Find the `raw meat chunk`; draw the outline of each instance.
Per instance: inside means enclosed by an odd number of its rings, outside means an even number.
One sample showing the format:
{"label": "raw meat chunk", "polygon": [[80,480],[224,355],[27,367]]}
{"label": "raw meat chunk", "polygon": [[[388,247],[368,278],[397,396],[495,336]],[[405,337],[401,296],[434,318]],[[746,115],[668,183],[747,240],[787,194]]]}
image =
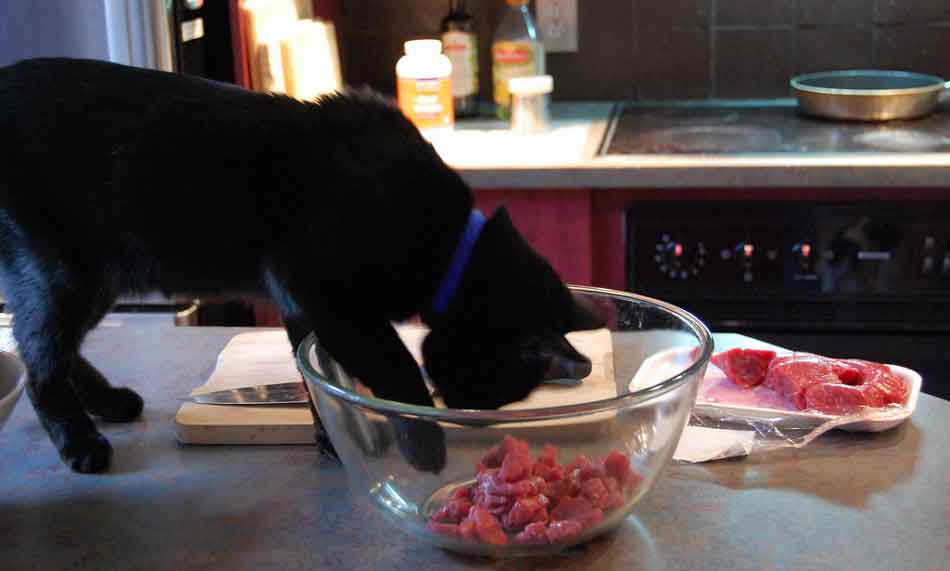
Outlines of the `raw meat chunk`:
{"label": "raw meat chunk", "polygon": [[630,465],[629,460],[626,455],[616,451],[611,451],[604,460],[605,471],[620,484],[621,487],[625,487],[629,484],[636,484],[639,480],[639,475],[634,472]]}
{"label": "raw meat chunk", "polygon": [[869,406],[885,406],[891,404],[902,404],[907,400],[909,388],[903,380],[895,375],[891,374],[887,374],[879,377],[872,382],[868,384],[866,390]]}
{"label": "raw meat chunk", "polygon": [[601,520],[603,516],[602,510],[592,505],[592,503],[583,497],[568,497],[561,500],[555,509],[551,511],[550,516],[553,521],[572,520],[582,523],[586,527],[593,526]]}
{"label": "raw meat chunk", "polygon": [[434,533],[441,535],[444,535],[452,537],[461,538],[460,527],[458,524],[441,523],[435,521],[431,521],[427,524],[427,528]]}
{"label": "raw meat chunk", "polygon": [[483,456],[481,460],[481,464],[488,468],[497,468],[501,466],[504,459],[508,454],[513,452],[521,455],[530,456],[530,454],[527,442],[516,439],[510,436],[506,436],[501,444],[493,446]]}
{"label": "raw meat chunk", "polygon": [[767,372],[765,384],[791,400],[798,409],[804,409],[806,405],[805,392],[809,386],[826,383],[838,383],[838,378],[827,359],[815,355],[805,354],[797,354],[787,357],[780,357],[773,360]]}
{"label": "raw meat chunk", "polygon": [[518,533],[515,537],[516,542],[524,544],[544,544],[548,543],[547,531],[548,527],[546,522],[535,522],[527,525],[522,532]]}
{"label": "raw meat chunk", "polygon": [[511,510],[505,515],[504,522],[506,528],[510,529],[521,528],[530,523],[548,521],[548,513],[546,507],[547,499],[544,495],[533,497],[527,497],[518,499],[514,504]]}
{"label": "raw meat chunk", "polygon": [[501,525],[497,518],[486,509],[479,507],[473,507],[469,515],[468,519],[474,521],[477,538],[483,542],[496,545],[503,545],[507,544],[507,537],[502,529]]}
{"label": "raw meat chunk", "polygon": [[581,494],[587,499],[596,507],[602,508],[610,492],[607,488],[602,479],[598,478],[593,478],[583,482],[581,489]]}
{"label": "raw meat chunk", "polygon": [[431,519],[436,522],[451,523],[458,523],[467,516],[472,506],[472,502],[468,499],[464,498],[450,500],[445,504],[433,515]]}
{"label": "raw meat chunk", "polygon": [[[830,414],[848,414],[856,412],[865,407],[879,407],[906,402],[909,388],[904,380],[893,373],[887,365],[858,359],[834,359],[807,353],[797,353],[791,355],[773,358],[766,372],[764,386],[787,398],[798,409],[808,409]],[[723,363],[721,367],[733,366],[726,358],[730,352],[714,355],[714,363],[718,357]]]}
{"label": "raw meat chunk", "polygon": [[507,436],[503,442],[490,448],[480,459],[475,484],[454,489],[445,503],[429,518],[428,529],[436,534],[504,546],[509,540],[506,530],[513,533],[513,541],[525,544],[541,544],[570,541],[577,538],[584,530],[602,522],[605,511],[620,508],[642,478],[631,468],[628,455],[613,450],[601,461],[580,454],[564,467],[557,462],[557,448],[548,444],[536,459],[532,458],[526,442]]}
{"label": "raw meat chunk", "polygon": [[583,530],[583,526],[579,521],[566,520],[561,521],[556,521],[549,524],[546,530],[546,534],[549,542],[554,543],[571,541],[580,536]]}
{"label": "raw meat chunk", "polygon": [[823,383],[807,387],[805,394],[806,408],[829,414],[850,414],[869,404],[868,403],[864,388],[840,383]]}
{"label": "raw meat chunk", "polygon": [[774,351],[768,350],[746,349],[735,348],[730,350],[716,354],[711,357],[712,362],[724,372],[729,379],[739,386],[748,387],[757,386],[765,380],[769,365],[776,355]]}

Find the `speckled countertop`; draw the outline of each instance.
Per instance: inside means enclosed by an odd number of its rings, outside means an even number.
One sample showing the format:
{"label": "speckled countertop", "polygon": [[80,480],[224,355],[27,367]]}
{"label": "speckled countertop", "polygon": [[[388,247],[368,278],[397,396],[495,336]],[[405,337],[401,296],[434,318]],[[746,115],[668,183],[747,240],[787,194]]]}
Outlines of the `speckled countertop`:
{"label": "speckled countertop", "polygon": [[950,152],[892,153],[787,153],[731,155],[653,155],[599,156],[597,151],[609,127],[611,114],[617,102],[563,102],[551,104],[552,129],[543,135],[517,135],[508,131],[506,123],[484,118],[459,121],[454,133],[435,138],[433,142],[445,161],[458,170],[466,181],[475,189],[533,189],[686,188],[857,188],[945,187],[950,184]]}
{"label": "speckled countertop", "polygon": [[943,570],[950,556],[950,451],[944,442],[950,430],[950,403],[923,394],[913,419],[895,430],[876,434],[831,433],[804,449],[698,465],[673,464],[619,530],[555,558],[501,562],[457,556],[416,542],[381,519],[349,489],[342,467],[321,457],[313,446],[181,446],[175,442],[173,418],[181,396],[205,380],[227,340],[246,329],[172,327],[170,315],[110,316],[87,340],[83,353],[114,382],[138,389],[147,401],[144,419],[131,424],[102,426],[116,450],[113,471],[102,476],[72,474],[61,463],[24,397],[0,437],[0,568],[12,571],[24,569],[484,569],[724,569]]}

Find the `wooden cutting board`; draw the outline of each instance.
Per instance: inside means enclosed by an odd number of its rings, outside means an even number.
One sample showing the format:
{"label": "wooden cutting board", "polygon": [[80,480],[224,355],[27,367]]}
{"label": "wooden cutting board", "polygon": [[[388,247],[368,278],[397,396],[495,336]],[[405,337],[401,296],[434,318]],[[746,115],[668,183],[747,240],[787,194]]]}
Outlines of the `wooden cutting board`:
{"label": "wooden cutting board", "polygon": [[[206,405],[184,402],[175,417],[176,437],[184,444],[306,444],[314,442],[314,430],[310,409],[304,406],[236,406]],[[240,387],[300,380],[288,339],[282,329],[237,334],[220,353],[216,366],[206,383],[195,389],[193,394]],[[571,333],[567,337],[577,349],[592,360],[592,374],[586,378],[581,388],[567,388],[555,386],[543,386],[535,390],[526,400],[508,405],[504,409],[517,409],[556,406],[578,401],[576,390],[585,390],[584,400],[597,400],[617,395],[617,385],[614,379],[610,331],[604,330]],[[421,343],[427,330],[419,326],[401,326],[396,329],[417,361],[421,361]],[[572,419],[566,423],[591,422],[597,418]]]}

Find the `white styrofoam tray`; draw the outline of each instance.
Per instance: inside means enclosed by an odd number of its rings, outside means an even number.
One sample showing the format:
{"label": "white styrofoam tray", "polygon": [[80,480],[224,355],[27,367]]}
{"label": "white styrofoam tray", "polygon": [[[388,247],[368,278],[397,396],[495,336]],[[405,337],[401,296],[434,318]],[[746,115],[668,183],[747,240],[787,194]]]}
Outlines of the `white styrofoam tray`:
{"label": "white styrofoam tray", "polygon": [[[898,365],[888,364],[892,372],[902,378],[909,387],[908,399],[904,405],[868,410],[853,415],[843,416],[826,414],[815,411],[806,411],[705,401],[699,395],[693,409],[707,416],[718,418],[731,417],[772,422],[777,425],[793,425],[800,428],[825,425],[832,422],[841,422],[833,428],[858,432],[879,432],[895,427],[910,418],[917,407],[923,378],[915,371]],[[672,376],[686,368],[690,362],[689,348],[677,348],[655,354],[646,359],[631,382],[630,389],[640,388]],[[711,362],[706,371],[703,383],[719,382],[725,374]],[[790,354],[788,350],[777,351],[780,356]]]}

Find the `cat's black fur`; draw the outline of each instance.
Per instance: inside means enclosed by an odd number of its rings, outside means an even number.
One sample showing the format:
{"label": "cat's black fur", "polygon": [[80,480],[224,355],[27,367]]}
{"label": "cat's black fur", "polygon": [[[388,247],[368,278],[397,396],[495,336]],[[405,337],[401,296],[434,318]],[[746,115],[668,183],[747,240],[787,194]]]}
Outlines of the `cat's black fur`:
{"label": "cat's black fur", "polygon": [[[155,291],[199,295],[270,295],[279,305],[294,347],[312,329],[339,362],[383,397],[408,403],[432,403],[417,367],[390,324],[420,313],[432,329],[423,346],[427,369],[449,406],[491,408],[525,397],[546,375],[586,374],[590,364],[562,338],[568,330],[598,327],[598,320],[577,305],[554,271],[521,238],[502,209],[488,220],[456,295],[445,314],[433,315],[430,305],[474,202],[464,182],[391,104],[370,92],[351,92],[307,103],[195,78],[87,60],[46,59],[26,61],[0,69],[0,287],[14,316],[14,334],[30,374],[28,396],[64,461],[81,473],[106,469],[112,449],[88,415],[123,423],[140,416],[143,400],[130,389],[115,388],[78,352],[84,338],[123,293]],[[419,467],[437,471],[445,460],[439,429],[431,424],[397,426],[402,451]]]}

